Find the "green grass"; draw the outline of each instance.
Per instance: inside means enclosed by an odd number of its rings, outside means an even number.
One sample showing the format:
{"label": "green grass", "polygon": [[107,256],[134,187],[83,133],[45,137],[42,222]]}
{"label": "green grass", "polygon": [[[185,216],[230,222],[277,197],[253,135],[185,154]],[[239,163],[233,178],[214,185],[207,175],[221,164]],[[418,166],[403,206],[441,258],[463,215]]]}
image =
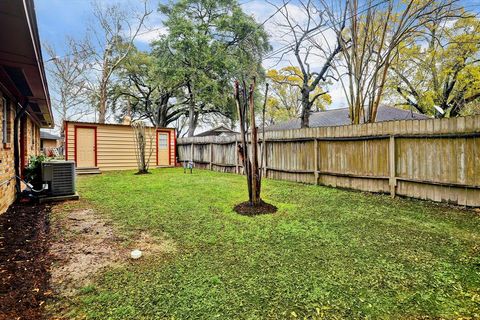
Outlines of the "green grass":
{"label": "green grass", "polygon": [[113,219],[122,232],[130,236],[144,229],[153,235],[166,236],[176,242],[177,252],[112,269],[99,276],[95,285],[87,287],[70,303],[70,316],[91,319],[214,319],[357,318],[415,318],[426,316],[437,318],[480,317],[480,218],[477,213],[425,202],[279,181],[264,180],[263,199],[279,207],[277,214],[252,217],[240,216],[232,211],[233,205],[246,200],[245,177],[195,170],[193,175],[185,174],[180,169],[159,169],[148,175],[136,176],[132,171],[111,173],[79,178],[78,187],[79,194],[100,212]]}

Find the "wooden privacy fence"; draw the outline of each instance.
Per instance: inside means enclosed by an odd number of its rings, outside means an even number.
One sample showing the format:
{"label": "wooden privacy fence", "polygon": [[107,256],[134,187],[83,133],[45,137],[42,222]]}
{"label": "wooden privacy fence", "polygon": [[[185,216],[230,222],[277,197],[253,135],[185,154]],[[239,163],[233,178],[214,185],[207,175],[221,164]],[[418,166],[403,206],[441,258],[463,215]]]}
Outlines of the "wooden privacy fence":
{"label": "wooden privacy fence", "polygon": [[[269,178],[316,184],[397,195],[469,206],[480,206],[480,116],[445,119],[409,120],[384,122],[369,124],[276,131],[266,131],[264,145],[266,149],[258,163],[262,165],[264,176]],[[183,138],[178,140],[178,153],[180,161],[193,159],[196,166],[223,172],[242,173],[242,166],[236,151],[240,136],[230,137],[201,137]]]}

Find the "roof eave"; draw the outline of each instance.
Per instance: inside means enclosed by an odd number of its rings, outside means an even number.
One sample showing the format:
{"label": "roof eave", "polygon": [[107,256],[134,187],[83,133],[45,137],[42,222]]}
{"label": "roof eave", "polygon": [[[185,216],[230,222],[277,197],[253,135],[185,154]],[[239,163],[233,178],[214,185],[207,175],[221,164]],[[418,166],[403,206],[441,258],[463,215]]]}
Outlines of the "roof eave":
{"label": "roof eave", "polygon": [[27,19],[28,26],[30,31],[30,35],[34,49],[36,61],[38,67],[38,71],[41,79],[45,101],[47,105],[48,111],[48,115],[51,120],[50,125],[42,127],[49,128],[54,128],[54,121],[47,81],[44,66],[41,50],[41,46],[39,38],[39,34],[37,24],[34,4],[33,0],[23,0],[23,4],[25,12]]}

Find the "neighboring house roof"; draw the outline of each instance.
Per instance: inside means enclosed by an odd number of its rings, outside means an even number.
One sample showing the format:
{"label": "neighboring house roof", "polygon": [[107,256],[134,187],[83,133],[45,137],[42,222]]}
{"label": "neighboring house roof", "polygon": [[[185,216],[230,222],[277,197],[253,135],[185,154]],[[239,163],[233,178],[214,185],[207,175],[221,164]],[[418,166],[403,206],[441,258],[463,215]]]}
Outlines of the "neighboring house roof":
{"label": "neighboring house roof", "polygon": [[[311,113],[309,120],[309,127],[321,127],[338,126],[351,124],[351,121],[349,117],[349,108],[342,108],[340,109],[335,109]],[[376,122],[399,120],[418,119],[429,119],[428,116],[405,110],[387,106],[379,106],[377,113]],[[279,130],[300,129],[300,119],[297,118],[269,126],[265,128],[268,131]]]}
{"label": "neighboring house roof", "polygon": [[40,139],[47,140],[59,140],[63,139],[61,137],[47,132],[41,131],[40,132]]}
{"label": "neighboring house roof", "polygon": [[10,94],[10,97],[22,104],[28,103],[28,114],[39,123],[41,127],[53,128],[54,123],[46,77],[44,67],[34,5],[33,0],[10,0],[8,1],[0,0],[0,82]]}
{"label": "neighboring house roof", "polygon": [[228,136],[233,135],[238,133],[224,126],[220,126],[213,129],[195,135],[196,137],[213,136]]}

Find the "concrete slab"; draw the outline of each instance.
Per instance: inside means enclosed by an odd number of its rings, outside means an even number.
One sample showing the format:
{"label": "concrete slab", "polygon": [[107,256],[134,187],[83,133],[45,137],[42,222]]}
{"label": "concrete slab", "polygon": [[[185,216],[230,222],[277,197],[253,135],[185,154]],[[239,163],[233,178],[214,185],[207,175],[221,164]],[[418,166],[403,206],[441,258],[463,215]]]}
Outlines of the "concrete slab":
{"label": "concrete slab", "polygon": [[78,200],[79,198],[79,197],[78,193],[76,193],[72,195],[54,196],[39,197],[39,203],[43,203],[60,201],[73,200]]}

